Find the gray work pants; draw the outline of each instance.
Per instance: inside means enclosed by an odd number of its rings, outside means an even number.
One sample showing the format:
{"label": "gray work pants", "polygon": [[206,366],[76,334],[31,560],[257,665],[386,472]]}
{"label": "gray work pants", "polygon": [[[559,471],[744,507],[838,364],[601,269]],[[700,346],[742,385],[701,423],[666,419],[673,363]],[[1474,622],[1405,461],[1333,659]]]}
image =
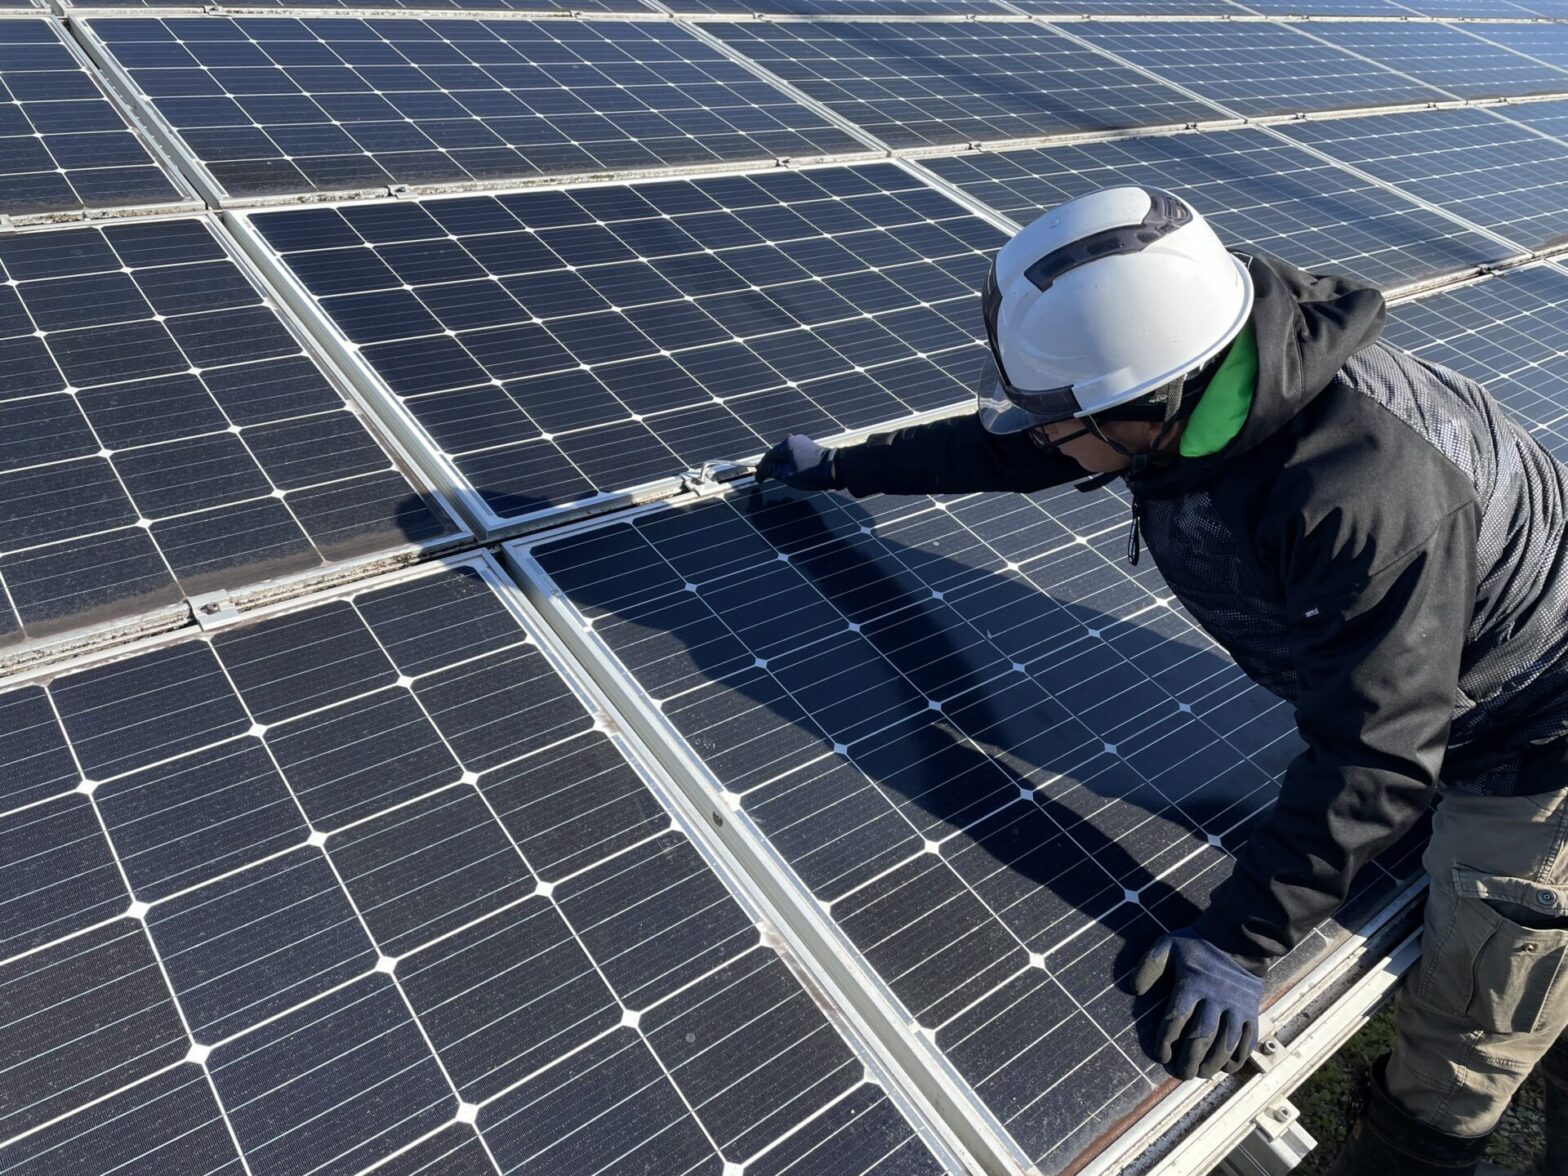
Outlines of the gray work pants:
{"label": "gray work pants", "polygon": [[1412,1118],[1453,1135],[1474,1136],[1491,1132],[1516,1090],[1568,1023],[1568,796],[1568,790],[1523,797],[1444,795],[1437,808],[1432,838],[1423,861],[1430,878],[1420,961],[1407,977],[1396,1006],[1396,1042],[1386,1073],[1387,1092]]}

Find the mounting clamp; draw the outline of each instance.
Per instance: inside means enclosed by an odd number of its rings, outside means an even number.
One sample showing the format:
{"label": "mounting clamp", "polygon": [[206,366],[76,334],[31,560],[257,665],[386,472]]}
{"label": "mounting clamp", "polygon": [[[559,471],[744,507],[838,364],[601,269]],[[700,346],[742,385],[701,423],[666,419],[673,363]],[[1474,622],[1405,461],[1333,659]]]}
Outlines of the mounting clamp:
{"label": "mounting clamp", "polygon": [[226,589],[188,597],[187,603],[198,626],[205,631],[217,628],[237,620],[240,614],[230,594]]}
{"label": "mounting clamp", "polygon": [[1251,1129],[1243,1140],[1214,1170],[1221,1176],[1284,1176],[1298,1166],[1308,1153],[1316,1147],[1317,1141],[1300,1123],[1299,1111],[1288,1099],[1281,1099],[1267,1108],[1253,1120]]}
{"label": "mounting clamp", "polygon": [[747,473],[746,469],[732,462],[711,460],[705,462],[699,467],[686,471],[681,477],[681,490],[700,496],[712,495],[722,492],[726,487],[728,480],[721,478],[720,474],[729,474],[732,481],[734,477]]}

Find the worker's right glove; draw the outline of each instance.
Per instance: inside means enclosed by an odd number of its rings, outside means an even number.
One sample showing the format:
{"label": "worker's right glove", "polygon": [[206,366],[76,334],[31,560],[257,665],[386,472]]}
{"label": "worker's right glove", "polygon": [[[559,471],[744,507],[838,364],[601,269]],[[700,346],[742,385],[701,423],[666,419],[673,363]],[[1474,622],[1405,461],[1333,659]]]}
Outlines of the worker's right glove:
{"label": "worker's right glove", "polygon": [[1263,981],[1189,928],[1160,937],[1145,956],[1132,982],[1136,995],[1148,993],[1167,972],[1172,976],[1173,985],[1157,1036],[1158,1060],[1180,1079],[1211,1078],[1222,1070],[1235,1074],[1245,1062],[1257,1037]]}
{"label": "worker's right glove", "polygon": [[800,490],[843,489],[843,484],[836,470],[836,452],[820,445],[807,436],[792,434],[769,450],[758,463],[755,472],[755,480],[760,483],[772,478]]}

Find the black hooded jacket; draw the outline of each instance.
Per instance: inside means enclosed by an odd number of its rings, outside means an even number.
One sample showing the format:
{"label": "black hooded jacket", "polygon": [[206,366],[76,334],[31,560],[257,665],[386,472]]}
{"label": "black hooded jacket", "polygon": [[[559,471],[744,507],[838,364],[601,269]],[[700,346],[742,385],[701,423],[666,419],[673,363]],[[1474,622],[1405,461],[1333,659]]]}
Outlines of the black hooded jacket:
{"label": "black hooded jacket", "polygon": [[[1476,383],[1379,341],[1385,309],[1378,291],[1343,278],[1312,276],[1276,259],[1254,258],[1250,262],[1259,371],[1249,415],[1238,434],[1213,456],[1183,459],[1130,483],[1145,542],[1176,597],[1251,678],[1292,703],[1305,748],[1286,771],[1277,803],[1255,828],[1197,926],[1205,937],[1259,973],[1337,909],[1359,868],[1416,822],[1437,786],[1482,794],[1524,794],[1568,786],[1568,566],[1563,544],[1568,473]],[[1076,462],[1041,451],[1026,435],[992,436],[967,415],[880,435],[837,454],[837,471],[852,494],[1042,490],[1084,477]]]}

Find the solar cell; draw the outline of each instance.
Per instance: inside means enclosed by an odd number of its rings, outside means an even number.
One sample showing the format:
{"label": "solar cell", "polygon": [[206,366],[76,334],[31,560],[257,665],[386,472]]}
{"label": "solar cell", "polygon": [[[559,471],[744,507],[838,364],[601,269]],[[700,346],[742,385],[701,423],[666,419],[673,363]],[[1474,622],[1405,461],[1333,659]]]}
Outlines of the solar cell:
{"label": "solar cell", "polygon": [[246,219],[332,330],[339,331],[472,493],[469,506],[494,529],[549,509],[675,477],[706,462],[760,453],[788,426],[836,434],[965,400],[982,326],[973,294],[1003,233],[892,163],[483,197],[248,214]]}
{"label": "solar cell", "polygon": [[1316,266],[1347,271],[1385,287],[1397,287],[1518,255],[1516,251],[1395,193],[1334,166],[1261,130],[1251,128],[1191,135],[1149,136],[1086,144],[922,159],[922,165],[977,199],[1025,224],[1049,207],[1104,186],[1133,183],[1179,192],[1210,220],[1228,246],[1273,254],[1308,268]]}
{"label": "solar cell", "polygon": [[1251,117],[1443,100],[1445,95],[1440,91],[1306,37],[1287,24],[1269,23],[1157,22],[1089,23],[1072,27],[1073,34],[1241,116]]}
{"label": "solar cell", "polygon": [[1558,241],[1568,229],[1568,144],[1542,136],[1481,109],[1452,109],[1392,114],[1369,118],[1301,121],[1278,127],[1278,132],[1483,227],[1502,234],[1528,248],[1540,248]]}
{"label": "solar cell", "polygon": [[295,18],[260,16],[248,18],[97,18],[84,24],[145,105],[177,135],[216,200],[296,193],[385,189],[394,185],[493,184],[542,176],[806,157],[865,150],[862,144],[671,21],[625,21]]}
{"label": "solar cell", "polygon": [[1568,71],[1534,60],[1470,34],[1490,30],[1491,25],[1472,26],[1424,23],[1314,22],[1307,32],[1463,98],[1476,98],[1568,92]]}
{"label": "solar cell", "polygon": [[[343,594],[190,638],[121,650],[119,659],[0,693],[0,750],[19,733],[74,767],[34,775],[30,806],[0,810],[0,873],[7,894],[49,898],[8,903],[0,929],[0,1165],[8,1174],[102,1176],[121,1169],[129,1148],[162,1173],[356,1171],[398,1155],[388,1172],[703,1173],[804,1171],[824,1152],[838,1173],[936,1173],[947,1169],[879,1081],[870,1055],[835,1028],[766,934],[758,912],[738,899],[638,767],[506,601],[501,573],[482,555],[361,583]],[[402,765],[385,720],[427,753],[424,776],[402,793],[386,789],[385,772]],[[322,806],[324,794],[358,798],[363,807]],[[292,756],[300,739],[312,747],[311,768]]]}
{"label": "solar cell", "polygon": [[[871,979],[891,992],[905,1026],[945,1057],[1008,1136],[1019,1167],[1059,1173],[1165,1080],[1146,1052],[1160,1006],[1126,994],[1128,973],[1157,932],[1189,923],[1228,868],[1229,855],[1276,792],[1275,779],[1298,747],[1288,706],[1252,685],[1164,594],[1157,573],[1124,565],[1125,501],[1075,494],[849,500],[764,487],[507,546],[581,656],[603,658],[650,729],[682,748],[699,787],[773,847]],[[1362,910],[1382,904],[1413,869],[1416,838],[1360,879]]]}
{"label": "solar cell", "polygon": [[104,93],[96,79],[63,39],[55,22],[28,18],[0,19],[0,215],[23,217],[120,208],[191,205],[195,202],[160,167]]}
{"label": "solar cell", "polygon": [[1511,271],[1503,278],[1487,280],[1393,306],[1385,333],[1396,343],[1428,361],[1447,366],[1481,381],[1559,460],[1568,460],[1568,332],[1563,312],[1568,303],[1568,274],[1550,263]]}
{"label": "solar cell", "polygon": [[1000,140],[1061,132],[1181,124],[1217,117],[1212,109],[1074,43],[1044,25],[1029,23],[856,23],[817,21],[780,23],[716,23],[704,26],[738,51],[894,148]]}
{"label": "solar cell", "polygon": [[457,528],[379,444],[202,218],[0,233],[0,625],[0,643],[53,634],[178,603],[184,596],[254,584],[277,576],[325,571],[348,560],[421,548],[457,537]]}

